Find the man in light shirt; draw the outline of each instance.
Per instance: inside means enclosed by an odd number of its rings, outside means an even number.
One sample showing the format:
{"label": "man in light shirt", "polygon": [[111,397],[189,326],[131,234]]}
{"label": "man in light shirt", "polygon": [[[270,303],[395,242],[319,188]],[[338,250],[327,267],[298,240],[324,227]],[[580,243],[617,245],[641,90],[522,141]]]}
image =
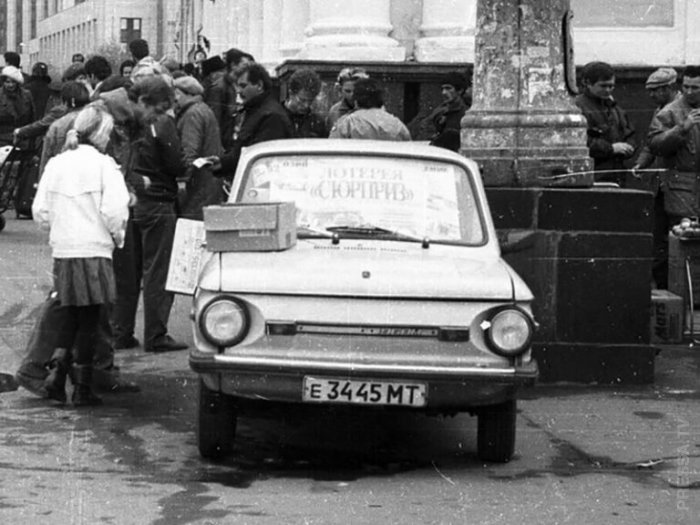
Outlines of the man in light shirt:
{"label": "man in light shirt", "polygon": [[376,80],[367,78],[356,81],[354,87],[355,111],[346,115],[338,120],[330,133],[330,138],[345,138],[402,141],[410,141],[411,137],[408,129],[398,118],[384,110],[383,90]]}

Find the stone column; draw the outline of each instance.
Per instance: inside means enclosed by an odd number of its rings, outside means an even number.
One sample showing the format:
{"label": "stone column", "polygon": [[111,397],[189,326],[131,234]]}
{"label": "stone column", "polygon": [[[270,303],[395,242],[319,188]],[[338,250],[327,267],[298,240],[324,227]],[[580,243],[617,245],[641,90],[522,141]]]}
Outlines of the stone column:
{"label": "stone column", "polygon": [[472,107],[462,120],[461,153],[476,160],[481,167],[485,184],[492,186],[539,186],[562,185],[592,186],[593,174],[574,176],[569,174],[592,170],[592,164],[586,145],[586,121],[574,103],[567,86],[571,86],[573,70],[565,65],[573,63],[573,51],[563,44],[570,4],[569,0],[478,0],[476,48]]}
{"label": "stone column", "polygon": [[280,49],[282,34],[285,31],[280,14],[282,13],[282,0],[263,0],[262,16],[263,30],[262,53],[262,62],[269,70],[273,71],[275,66],[279,64],[282,58]]}
{"label": "stone column", "polygon": [[298,55],[299,59],[345,61],[404,61],[406,52],[404,47],[388,36],[392,30],[390,19],[390,0],[354,0],[350,2],[346,0],[310,0],[310,24],[306,32],[307,36],[302,49]]}
{"label": "stone column", "polygon": [[418,62],[474,62],[476,14],[477,0],[423,0],[422,17],[423,22],[420,28],[421,36],[415,43],[415,57]]}
{"label": "stone column", "polygon": [[281,24],[282,30],[280,48],[281,57],[287,58],[296,57],[301,49],[305,38],[304,31],[309,19],[309,4],[308,0],[282,0]]}

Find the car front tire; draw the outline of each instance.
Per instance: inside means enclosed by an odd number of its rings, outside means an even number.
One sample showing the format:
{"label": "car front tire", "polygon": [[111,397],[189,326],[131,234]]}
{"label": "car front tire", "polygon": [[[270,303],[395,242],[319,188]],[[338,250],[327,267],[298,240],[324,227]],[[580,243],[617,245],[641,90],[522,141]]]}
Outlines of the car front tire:
{"label": "car front tire", "polygon": [[512,458],[515,446],[516,424],[516,400],[510,400],[496,405],[485,407],[478,413],[477,451],[479,459],[489,462],[506,463]]}
{"label": "car front tire", "polygon": [[199,400],[197,420],[197,436],[200,455],[204,458],[214,460],[221,460],[232,453],[237,421],[237,411],[234,401],[230,396],[208,389],[200,378],[199,391]]}

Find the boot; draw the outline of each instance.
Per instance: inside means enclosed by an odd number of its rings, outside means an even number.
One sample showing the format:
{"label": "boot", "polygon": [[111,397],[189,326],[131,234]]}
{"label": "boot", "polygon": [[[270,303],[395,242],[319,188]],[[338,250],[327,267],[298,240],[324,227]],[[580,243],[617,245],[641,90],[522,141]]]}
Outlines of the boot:
{"label": "boot", "polygon": [[96,406],[102,404],[102,399],[93,393],[91,387],[92,375],[93,369],[92,364],[87,364],[77,365],[73,365],[75,383],[72,398],[72,402],[75,407],[88,406]]}
{"label": "boot", "polygon": [[49,363],[49,372],[44,381],[44,385],[48,398],[58,401],[61,403],[65,403],[67,399],[66,392],[66,378],[70,369],[70,352],[64,348],[56,348]]}

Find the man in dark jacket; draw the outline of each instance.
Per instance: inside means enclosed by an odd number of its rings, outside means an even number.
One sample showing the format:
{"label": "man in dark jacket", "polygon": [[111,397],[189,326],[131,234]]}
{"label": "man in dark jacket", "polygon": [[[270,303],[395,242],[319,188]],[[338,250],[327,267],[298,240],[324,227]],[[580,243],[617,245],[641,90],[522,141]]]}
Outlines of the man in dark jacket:
{"label": "man in dark jacket", "polygon": [[588,125],[588,136],[587,143],[590,155],[594,160],[594,168],[597,173],[594,180],[602,182],[613,182],[624,185],[624,160],[633,156],[635,150],[634,131],[625,112],[617,104],[612,95],[615,85],[614,71],[609,64],[602,62],[592,62],[585,65],[582,71],[583,92],[576,97],[576,104],[584,114]]}
{"label": "man in dark jacket", "polygon": [[321,79],[315,71],[307,68],[297,70],[291,75],[288,85],[289,94],[284,104],[285,108],[294,128],[294,138],[328,138],[328,133],[324,117],[317,112],[313,110],[313,105],[321,89]]}
{"label": "man in dark jacket", "polygon": [[42,62],[36,62],[32,68],[32,73],[26,85],[26,89],[30,91],[34,104],[35,113],[34,117],[37,119],[43,118],[53,91],[50,88],[51,78],[48,74],[48,67],[46,63]]}
{"label": "man in dark jacket", "polygon": [[[135,190],[136,200],[127,228],[126,241],[124,249],[131,253],[132,293],[117,293],[117,300],[113,310],[113,323],[116,348],[126,347],[133,335],[134,318],[140,290],[139,283],[143,278],[144,331],[144,348],[146,352],[160,352],[183,349],[186,345],[174,340],[168,333],[167,326],[174,297],[165,288],[175,230],[176,218],[175,206],[178,190],[177,180],[184,177],[186,170],[181,145],[174,120],[166,112],[171,108],[173,95],[169,84],[160,75],[139,79],[129,94],[136,103],[141,130],[130,149],[130,159],[126,182]],[[115,272],[120,270],[115,263]]]}
{"label": "man in dark jacket", "polygon": [[254,62],[254,57],[248,53],[232,47],[225,53],[225,61],[226,65],[225,74],[217,78],[209,90],[205,90],[204,100],[212,109],[219,126],[222,146],[227,151],[233,146],[234,136],[238,133],[242,119],[242,106],[237,100],[237,94],[235,85],[237,68],[244,63]]}
{"label": "man in dark jacket", "polygon": [[221,179],[214,176],[208,166],[197,168],[191,164],[196,158],[222,155],[223,150],[221,144],[218,124],[210,107],[203,102],[202,97],[205,88],[193,77],[183,76],[174,80],[176,122],[187,166],[186,184],[184,195],[180,200],[180,217],[195,220],[203,220],[203,207],[214,204],[220,204],[224,197]]}
{"label": "man in dark jacket", "polygon": [[30,123],[34,120],[34,107],[31,93],[22,87],[24,79],[20,70],[13,66],[5,66],[0,72],[0,146],[9,145],[15,141],[15,129]]}
{"label": "man in dark jacket", "polygon": [[212,157],[214,164],[214,170],[220,168],[223,175],[229,177],[233,176],[239,160],[242,148],[265,141],[278,139],[293,138],[294,130],[286,111],[274,98],[271,93],[272,81],[266,69],[258,63],[245,63],[240,66],[236,83],[238,93],[243,103],[244,118],[239,132],[230,151],[220,158]]}
{"label": "man in dark jacket", "polygon": [[464,97],[467,86],[467,80],[461,72],[452,72],[447,75],[441,84],[441,91],[443,102],[432,113],[429,118],[434,127],[434,133],[430,140],[430,144],[455,151],[459,150],[460,142],[461,120],[467,109]]}

